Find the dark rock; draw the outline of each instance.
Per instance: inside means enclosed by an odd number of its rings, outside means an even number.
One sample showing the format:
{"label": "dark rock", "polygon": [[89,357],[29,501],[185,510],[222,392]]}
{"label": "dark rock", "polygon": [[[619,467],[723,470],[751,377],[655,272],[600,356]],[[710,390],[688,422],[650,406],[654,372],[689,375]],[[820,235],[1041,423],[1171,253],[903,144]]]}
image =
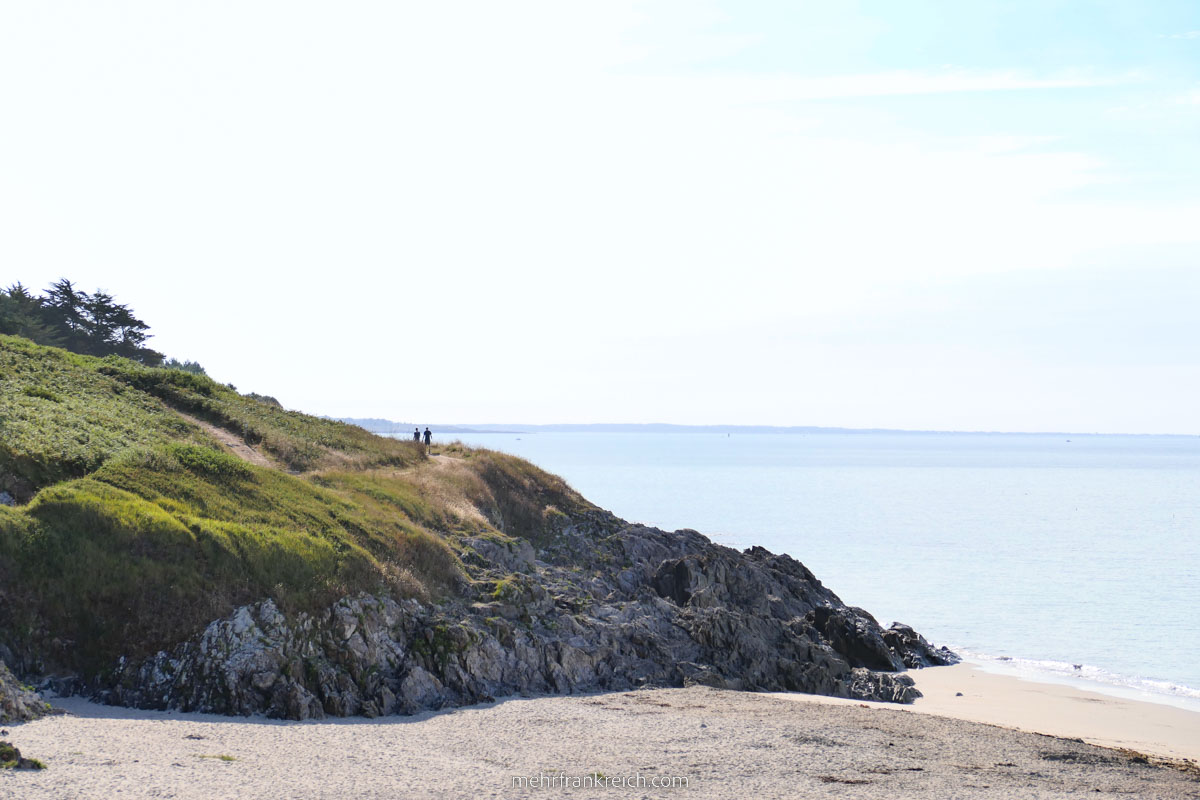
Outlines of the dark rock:
{"label": "dark rock", "polygon": [[889,647],[877,622],[863,610],[856,608],[836,608],[822,606],[811,610],[804,619],[814,626],[834,648],[844,656],[851,666],[891,672],[903,670],[905,666],[900,652]]}
{"label": "dark rock", "polygon": [[81,692],[86,687],[78,676],[70,674],[56,674],[42,677],[37,684],[38,691],[43,693],[51,692],[59,696],[71,696]]}
{"label": "dark rock", "polygon": [[33,484],[27,479],[13,472],[0,470],[0,503],[7,506],[22,505],[30,501],[35,491]]}
{"label": "dark rock", "polygon": [[319,614],[283,615],[270,600],[243,607],[173,649],[136,662],[123,660],[105,680],[90,687],[95,697],[114,704],[290,718],[407,713],[480,702],[507,695],[583,692],[697,684],[731,689],[799,691],[858,699],[908,703],[920,695],[902,670],[956,661],[949,651],[935,649],[910,628],[897,624],[885,632],[868,613],[845,605],[797,560],[755,547],[742,553],[715,544],[692,530],[669,532],[620,522],[604,512],[566,523],[535,552],[526,539],[467,538],[463,559],[473,583],[463,597],[435,605],[368,596],[344,598]]}
{"label": "dark rock", "polygon": [[7,769],[38,770],[44,769],[44,765],[38,760],[23,758],[19,750],[7,741],[0,741],[0,768]]}
{"label": "dark rock", "polygon": [[910,669],[958,664],[961,658],[946,647],[935,648],[918,633],[908,626],[894,621],[890,628],[882,633],[883,640],[890,649],[899,654],[905,667]]}

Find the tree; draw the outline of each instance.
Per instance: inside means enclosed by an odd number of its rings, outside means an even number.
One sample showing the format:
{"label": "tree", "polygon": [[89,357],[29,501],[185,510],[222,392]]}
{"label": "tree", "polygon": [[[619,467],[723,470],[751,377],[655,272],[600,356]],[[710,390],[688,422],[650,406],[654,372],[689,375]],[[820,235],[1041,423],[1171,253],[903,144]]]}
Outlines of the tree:
{"label": "tree", "polygon": [[0,334],[21,336],[42,344],[53,346],[65,346],[65,341],[52,322],[47,319],[47,315],[41,299],[31,294],[20,282],[0,291]]}
{"label": "tree", "polygon": [[57,328],[59,333],[64,339],[66,347],[76,352],[89,352],[83,312],[86,294],[78,291],[69,280],[62,278],[46,290],[42,303],[48,320]]}
{"label": "tree", "polygon": [[81,291],[69,280],[62,278],[45,291],[43,298],[34,296],[19,283],[0,293],[0,332],[23,336],[41,344],[64,347],[75,352],[98,356],[117,355],[153,366],[162,364],[163,354],[147,347],[149,326],[135,316],[128,306],[118,303],[113,296],[99,289],[92,294]]}
{"label": "tree", "polygon": [[189,360],[181,361],[174,358],[169,358],[161,365],[165,368],[170,369],[177,369],[194,374],[208,376],[203,367],[197,362]]}
{"label": "tree", "polygon": [[[96,355],[114,354],[140,361],[147,361],[143,354],[148,352],[144,346],[147,339],[149,326],[134,316],[128,306],[116,302],[111,294],[98,290],[91,295],[81,294],[82,304],[81,325],[85,334],[86,346]],[[159,354],[156,364],[162,360]]]}

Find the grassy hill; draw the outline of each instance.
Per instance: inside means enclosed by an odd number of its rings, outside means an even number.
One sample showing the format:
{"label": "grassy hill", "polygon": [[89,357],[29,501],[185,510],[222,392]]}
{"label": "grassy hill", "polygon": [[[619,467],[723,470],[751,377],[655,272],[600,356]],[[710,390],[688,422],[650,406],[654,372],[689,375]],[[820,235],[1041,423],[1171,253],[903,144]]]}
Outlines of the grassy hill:
{"label": "grassy hill", "polygon": [[[340,596],[363,591],[429,599],[461,594],[470,580],[462,565],[467,537],[540,537],[559,512],[590,507],[561,481],[522,461],[489,451],[460,448],[432,458],[418,444],[375,436],[355,426],[292,412],[186,371],[147,367],[116,357],[100,359],[40,346],[21,338],[0,336],[0,489],[15,503],[0,509],[0,642],[40,660],[42,668],[93,672],[107,668],[119,655],[141,656],[176,643],[241,604],[271,597],[286,610],[317,610]],[[255,453],[253,463],[235,454],[230,441]]]}

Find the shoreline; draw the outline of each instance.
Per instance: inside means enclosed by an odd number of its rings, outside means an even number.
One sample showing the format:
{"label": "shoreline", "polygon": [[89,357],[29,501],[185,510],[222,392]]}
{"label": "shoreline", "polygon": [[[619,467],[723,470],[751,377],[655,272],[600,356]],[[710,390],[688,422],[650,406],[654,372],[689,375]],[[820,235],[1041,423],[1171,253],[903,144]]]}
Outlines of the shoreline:
{"label": "shoreline", "polygon": [[[970,664],[910,671],[926,697],[911,706],[785,693],[751,693],[701,687],[507,699],[491,703],[407,716],[293,721],[140,710],[99,705],[77,697],[58,701],[68,714],[10,726],[7,737],[28,756],[47,762],[46,772],[0,772],[0,798],[171,797],[187,800],[216,797],[342,798],[546,796],[548,790],[575,796],[797,797],[928,798],[1056,797],[1085,788],[1090,797],[1200,797],[1200,770],[1193,759],[1200,755],[1200,714],[985,673]],[[513,788],[514,777],[538,775],[619,779],[633,775],[687,778],[687,788],[531,786]]]}
{"label": "shoreline", "polygon": [[1030,682],[1059,685],[1116,698],[1168,706],[1200,713],[1200,690],[1174,680],[1132,677],[1089,665],[1081,665],[1083,672],[1067,668],[1073,666],[1066,662],[996,656],[964,651],[951,646],[950,649],[960,655],[962,662],[989,674],[1013,677]]}
{"label": "shoreline", "polygon": [[988,671],[971,662],[953,666],[916,671],[912,674],[924,696],[913,704],[913,711],[993,724],[1057,736],[1076,738],[1105,747],[1134,750],[1167,758],[1200,761],[1200,712],[1164,702],[1132,699],[1100,691],[1089,691],[1064,683],[1040,681]]}
{"label": "shoreline", "polygon": [[[910,706],[896,706],[898,710],[1003,727],[1008,729],[1082,741],[1102,747],[1134,751],[1174,761],[1200,762],[1200,712],[1165,703],[1132,699],[1055,682],[1047,682],[989,671],[977,663],[965,662],[957,665],[908,671],[923,695]],[[778,693],[774,695],[802,702],[853,704],[857,701],[798,694]]]}

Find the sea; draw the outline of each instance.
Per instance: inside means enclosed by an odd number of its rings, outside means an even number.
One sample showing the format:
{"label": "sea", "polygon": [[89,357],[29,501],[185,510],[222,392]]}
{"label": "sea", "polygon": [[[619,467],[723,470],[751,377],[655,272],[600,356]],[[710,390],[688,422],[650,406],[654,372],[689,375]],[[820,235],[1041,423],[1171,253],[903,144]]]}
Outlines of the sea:
{"label": "sea", "polygon": [[800,433],[640,433],[594,432],[464,433],[443,437],[519,455],[560,476],[591,501],[627,520],[668,529],[693,528],[730,547],[760,546],[798,558],[848,604],[866,609],[885,626],[898,620],[990,670],[1200,710],[1200,437],[1055,434],[1000,434],[815,431]]}

